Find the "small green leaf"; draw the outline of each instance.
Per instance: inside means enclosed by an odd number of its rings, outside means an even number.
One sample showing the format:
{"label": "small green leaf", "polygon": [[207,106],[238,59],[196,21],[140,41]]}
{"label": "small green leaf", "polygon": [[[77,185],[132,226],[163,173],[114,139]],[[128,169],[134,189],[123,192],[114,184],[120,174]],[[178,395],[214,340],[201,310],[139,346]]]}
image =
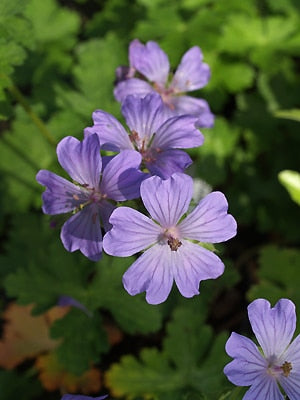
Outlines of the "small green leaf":
{"label": "small green leaf", "polygon": [[299,205],[300,205],[300,173],[290,170],[285,170],[280,172],[278,176],[279,180],[282,184],[287,190],[293,200]]}

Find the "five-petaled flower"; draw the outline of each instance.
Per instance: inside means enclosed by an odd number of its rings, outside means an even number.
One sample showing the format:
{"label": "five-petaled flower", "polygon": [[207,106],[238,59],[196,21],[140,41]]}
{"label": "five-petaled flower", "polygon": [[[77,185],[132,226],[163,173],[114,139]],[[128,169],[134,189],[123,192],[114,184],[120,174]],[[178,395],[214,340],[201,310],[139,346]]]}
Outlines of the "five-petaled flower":
{"label": "five-petaled flower", "polygon": [[211,127],[214,122],[214,117],[206,101],[202,99],[192,97],[185,94],[187,92],[194,91],[203,88],[208,82],[210,78],[210,70],[208,65],[202,61],[203,57],[201,50],[198,46],[194,46],[184,54],[176,71],[173,77],[170,80],[170,66],[168,57],[155,41],[150,41],[143,45],[139,40],[135,39],[130,43],[129,50],[129,68],[123,67],[118,67],[116,71],[117,81],[114,92],[116,100],[123,102],[127,96],[133,94],[142,97],[151,92],[158,92],[161,96],[165,105],[165,110],[171,115],[179,115],[190,114],[198,117],[197,126],[202,127]]}
{"label": "five-petaled flower", "polygon": [[43,212],[52,215],[71,212],[75,213],[64,223],[61,232],[61,239],[66,250],[72,252],[79,249],[85,256],[94,261],[100,260],[102,253],[102,236],[100,219],[105,230],[111,228],[108,221],[111,213],[115,207],[109,200],[122,201],[139,197],[140,182],[145,178],[145,174],[138,170],[141,162],[141,155],[135,151],[124,151],[108,162],[104,169],[100,151],[99,137],[95,134],[86,138],[81,142],[75,138],[70,136],[61,140],[57,147],[57,154],[59,162],[75,183],[69,181],[47,170],[40,170],[36,177],[37,181],[46,187],[43,197]]}
{"label": "five-petaled flower", "polygon": [[193,162],[187,153],[178,149],[197,147],[203,144],[204,137],[195,126],[196,118],[192,116],[177,116],[169,118],[164,111],[164,107],[160,96],[155,93],[151,93],[144,98],[140,98],[135,96],[128,96],[122,106],[122,111],[130,131],[129,135],[120,122],[110,114],[100,110],[96,110],[93,114],[94,126],[85,129],[85,137],[96,132],[98,135],[103,149],[115,151],[122,151],[125,149],[137,150],[141,154],[144,165],[152,175],[157,175],[165,179],[172,175],[175,172],[181,172]]}
{"label": "five-petaled flower", "polygon": [[264,299],[257,299],[248,306],[248,315],[254,333],[261,349],[259,349],[253,341],[243,336],[233,332],[227,342],[226,347],[227,354],[235,359],[224,368],[224,372],[229,380],[236,385],[241,386],[251,386],[243,398],[243,400],[283,400],[284,398],[279,387],[283,388],[290,400],[300,400],[300,334],[291,343],[296,327],[296,318],[295,307],[292,301],[285,299],[280,299],[272,309],[270,303]]}
{"label": "five-petaled flower", "polygon": [[157,304],[165,301],[169,294],[174,280],[181,294],[186,297],[191,297],[199,293],[199,281],[207,279],[215,279],[223,273],[224,266],[221,260],[212,252],[194,242],[218,243],[232,238],[236,233],[236,221],[227,211],[228,205],[224,195],[220,192],[212,192],[202,199],[190,214],[183,218],[188,209],[192,197],[193,185],[192,177],[181,173],[175,173],[168,180],[163,180],[157,176],[152,177],[142,182],[141,187],[141,198],[151,218],[129,207],[121,207],[113,211],[109,221],[113,226],[111,230],[104,235],[103,244],[104,249],[108,254],[125,257],[147,249],[132,265],[125,273],[123,277],[123,283],[129,294],[134,295],[141,292],[146,291],[146,301],[151,304]]}

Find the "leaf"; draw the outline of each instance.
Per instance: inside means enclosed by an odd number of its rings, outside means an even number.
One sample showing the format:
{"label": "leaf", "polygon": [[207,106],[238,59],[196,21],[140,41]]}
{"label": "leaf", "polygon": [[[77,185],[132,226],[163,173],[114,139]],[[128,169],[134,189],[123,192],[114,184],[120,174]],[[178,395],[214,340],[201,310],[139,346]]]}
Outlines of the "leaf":
{"label": "leaf", "polygon": [[280,172],[278,176],[279,180],[282,184],[287,190],[293,200],[299,205],[300,205],[300,173],[290,170],[285,170]]}
{"label": "leaf", "polygon": [[10,84],[9,76],[13,73],[15,66],[22,64],[25,58],[27,48],[32,48],[36,38],[33,37],[31,27],[28,21],[24,16],[24,8],[26,7],[27,1],[15,0],[1,0],[0,5],[0,97],[2,97],[2,89],[6,87]]}
{"label": "leaf", "polygon": [[2,398],[6,400],[22,400],[35,399],[42,398],[43,395],[41,386],[35,377],[33,378],[23,373],[22,374],[15,371],[8,371],[0,370],[0,390]]}
{"label": "leaf", "polygon": [[52,42],[54,41],[58,42],[60,47],[68,48],[75,43],[76,34],[78,30],[80,22],[79,17],[76,13],[68,8],[60,7],[56,1],[52,0],[43,0],[42,4],[39,0],[29,0],[28,5],[25,10],[26,17],[31,21],[37,40],[42,43]]}
{"label": "leaf", "polygon": [[112,366],[105,375],[105,383],[110,388],[112,395],[117,397],[133,395],[134,396],[143,396],[161,392],[166,393],[179,389],[181,385],[180,376],[174,373],[169,365],[168,360],[154,348],[152,349],[143,349],[140,354],[139,360],[132,356],[131,355],[123,356],[119,364],[113,364]]}
{"label": "leaf", "polygon": [[122,357],[119,364],[114,364],[105,375],[105,380],[113,395],[117,397],[126,396],[124,397],[137,396],[164,399],[179,398],[177,393],[185,393],[190,390],[194,390],[205,398],[214,400],[221,389],[224,378],[222,372],[225,363],[228,359],[224,351],[224,347],[227,335],[220,335],[214,339],[212,329],[203,324],[204,314],[200,308],[197,313],[193,308],[179,306],[181,307],[175,309],[172,320],[167,327],[167,335],[163,343],[162,352],[155,349],[143,349],[137,358],[130,355]]}
{"label": "leaf", "polygon": [[57,92],[59,105],[64,108],[70,108],[79,115],[91,124],[91,114],[96,109],[103,109],[107,112],[112,112],[119,113],[119,104],[114,100],[113,93],[113,84],[115,77],[115,70],[120,62],[120,56],[124,51],[118,38],[113,34],[108,34],[104,39],[92,39],[79,45],[76,50],[76,54],[78,62],[74,67],[73,72],[77,91],[71,90],[67,90],[63,87],[57,87]]}
{"label": "leaf", "polygon": [[94,307],[100,307],[110,311],[117,323],[128,333],[147,333],[157,331],[161,326],[162,318],[160,306],[153,307],[144,301],[144,294],[136,296],[130,296],[125,290],[122,285],[122,276],[125,271],[134,261],[134,257],[125,258],[111,257],[105,255],[97,267],[96,274],[92,283],[88,289],[88,295]]}
{"label": "leaf", "polygon": [[40,168],[48,166],[56,157],[55,149],[49,145],[41,133],[29,118],[27,114],[18,106],[16,119],[13,121],[11,132],[5,132],[0,139],[0,170],[5,176],[7,192],[10,195],[9,204],[6,204],[6,208],[9,209],[13,200],[15,210],[25,211],[33,204],[41,203],[40,196],[42,190],[41,186],[36,182],[35,176]]}
{"label": "leaf", "polygon": [[50,354],[39,356],[36,361],[35,365],[39,372],[39,378],[44,387],[48,391],[58,390],[61,392],[65,392],[74,393],[79,392],[84,394],[97,393],[101,388],[101,372],[95,368],[91,368],[79,376],[70,373],[60,364],[54,352]]}
{"label": "leaf", "polygon": [[[66,251],[60,242],[59,231],[50,228],[48,221],[44,215],[39,216],[32,214],[16,216],[12,221],[12,228],[10,234],[10,238],[5,256],[0,257],[1,262],[6,269],[8,274],[4,285],[9,296],[16,297],[19,304],[29,304],[35,302],[34,313],[40,313],[56,303],[61,295],[67,295],[72,297],[85,305],[86,295],[86,283],[90,274],[93,270],[94,264],[90,262],[79,254],[71,254]],[[28,235],[28,226],[30,226],[30,235]],[[47,258],[45,255],[45,249],[47,249]]]}
{"label": "leaf", "polygon": [[102,354],[108,351],[109,347],[107,339],[107,335],[103,328],[102,320],[99,315],[88,316],[80,310],[76,309],[72,309],[64,318],[55,322],[51,328],[51,337],[58,339],[62,338],[62,342],[56,351],[59,363],[69,372],[79,375],[88,370],[88,369],[91,364],[99,361]]}
{"label": "leaf", "polygon": [[4,327],[4,332],[3,337],[0,343],[0,366],[7,369],[11,369],[21,363],[28,358],[32,358],[43,352],[51,350],[58,346],[59,341],[51,339],[49,335],[49,329],[54,320],[61,318],[67,313],[67,308],[58,307],[54,307],[46,313],[38,317],[33,317],[31,313],[33,306],[21,306],[11,303],[2,317],[6,320]]}

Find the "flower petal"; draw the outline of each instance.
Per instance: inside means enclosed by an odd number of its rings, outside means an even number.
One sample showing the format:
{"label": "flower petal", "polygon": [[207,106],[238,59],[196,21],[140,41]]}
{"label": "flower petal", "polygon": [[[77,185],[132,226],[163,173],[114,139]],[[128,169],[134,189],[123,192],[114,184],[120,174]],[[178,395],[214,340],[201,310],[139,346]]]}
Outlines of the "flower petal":
{"label": "flower petal", "polygon": [[209,243],[217,243],[225,241],[235,236],[237,227],[235,219],[229,214],[227,214],[228,204],[224,195],[220,192],[213,192],[204,197],[192,212],[180,223],[178,227],[182,236],[183,237]]}
{"label": "flower petal", "polygon": [[174,148],[189,148],[201,146],[204,142],[204,138],[201,132],[195,127],[196,117],[190,116],[184,115],[186,116],[176,116],[169,119],[164,122],[158,129],[153,132],[157,132],[156,133],[151,147],[163,149]]}
{"label": "flower petal", "polygon": [[184,54],[172,80],[170,87],[176,89],[177,92],[184,92],[196,90],[201,88],[205,86],[208,82],[210,78],[210,69],[208,65],[202,62],[203,56],[201,51],[199,47],[195,46],[190,49]]}
{"label": "flower petal", "polygon": [[133,149],[132,143],[130,141],[128,134],[122,125],[115,117],[108,113],[104,111],[100,110],[96,110],[93,114],[93,118],[94,124],[92,127],[88,127],[84,129],[84,133],[85,137],[89,136],[96,133],[98,136],[100,141],[101,147],[106,150],[116,151],[126,149]]}
{"label": "flower petal", "polygon": [[110,203],[110,202],[106,200],[102,200],[100,201],[102,202],[98,203],[100,218],[102,225],[105,231],[106,232],[110,230],[112,226],[109,222],[109,219],[116,206]]}
{"label": "flower petal", "polygon": [[280,376],[278,380],[290,400],[297,400],[299,399],[300,387],[300,372],[295,372],[292,370],[289,375],[288,377]]}
{"label": "flower petal", "polygon": [[214,115],[212,114],[208,104],[204,99],[196,98],[189,96],[180,95],[182,96],[175,96],[171,98],[171,103],[174,108],[174,112],[178,115],[182,115],[186,114],[195,116],[199,117],[195,125],[200,128],[206,127],[209,128],[214,125]]}
{"label": "flower petal", "polygon": [[224,367],[224,373],[233,384],[240,386],[249,386],[253,384],[255,380],[264,375],[268,366],[266,359],[262,356],[254,342],[246,337],[233,332],[227,341],[225,349],[228,355],[235,359]]}
{"label": "flower petal", "polygon": [[120,102],[123,102],[128,95],[135,95],[141,98],[145,97],[148,93],[150,93],[154,92],[154,91],[151,85],[145,81],[137,78],[130,78],[120,82],[115,86],[114,91],[114,95],[116,100]]}
{"label": "flower petal", "polygon": [[276,380],[267,374],[266,374],[256,379],[256,380],[251,387],[246,393],[243,398],[243,400],[284,400],[283,394],[282,395],[278,386]]}
{"label": "flower petal", "polygon": [[135,96],[128,96],[125,100],[122,106],[122,112],[131,131],[134,131],[138,134],[139,138],[151,137],[153,133],[157,132],[158,128],[162,125],[166,118],[164,111],[163,103],[161,97],[156,93],[151,93],[142,98]]}
{"label": "flower petal", "polygon": [[153,155],[154,159],[149,162],[144,161],[146,166],[152,175],[157,175],[163,179],[167,179],[174,173],[179,172],[183,172],[186,168],[192,164],[192,160],[189,155],[185,152],[181,150],[169,149],[170,150],[165,150],[157,152],[153,151]]}
{"label": "flower petal", "polygon": [[57,147],[57,154],[59,162],[61,165],[73,180],[83,185],[86,184],[94,188],[98,187],[99,183],[102,164],[100,153],[100,143],[97,135],[90,135],[81,142],[75,138],[70,136],[66,137],[60,141]]}
{"label": "flower petal", "polygon": [[43,202],[43,206],[42,208],[44,213],[52,215],[66,213],[74,210],[87,201],[87,197],[83,191],[79,187],[63,178],[49,171],[45,170],[40,170],[36,176],[37,181],[42,185],[46,186],[46,189],[42,196]]}
{"label": "flower petal", "polygon": [[115,209],[110,218],[110,222],[113,226],[111,230],[104,235],[103,244],[105,252],[111,255],[124,257],[132,255],[148,247],[158,241],[159,236],[161,232],[161,228],[150,219],[144,215],[137,211],[128,207],[120,207]]}
{"label": "flower petal", "polygon": [[146,301],[150,304],[158,304],[164,302],[167,298],[171,290],[173,282],[173,276],[170,261],[170,251],[169,246],[156,244],[140,256],[130,267],[123,276],[123,284],[127,292],[131,295],[135,295],[144,291],[146,291]]}
{"label": "flower petal", "polygon": [[174,279],[181,294],[188,298],[193,296],[199,294],[199,287],[200,281],[208,279],[215,279],[224,273],[224,265],[220,259],[213,253],[196,244],[183,240],[181,246],[175,251],[171,251],[171,260],[174,273]]}
{"label": "flower petal", "polygon": [[100,188],[101,192],[107,195],[107,197],[116,201],[122,201],[137,198],[140,196],[140,183],[146,178],[145,174],[138,170],[141,163],[141,156],[138,152],[131,150],[124,150],[113,158],[107,165],[103,172]]}
{"label": "flower petal", "polygon": [[154,220],[160,223],[163,228],[167,228],[174,227],[183,214],[187,211],[192,197],[193,186],[193,182],[191,177],[187,175],[179,173],[176,173],[166,180],[162,180],[159,176],[154,176],[143,181],[141,185],[141,196],[146,208]]}
{"label": "flower petal", "polygon": [[248,307],[248,315],[254,333],[266,357],[267,358],[275,355],[278,357],[285,351],[293,336],[296,325],[296,321],[295,306],[292,301],[285,299],[279,300],[273,308],[270,308],[270,303],[264,299],[256,299]]}
{"label": "flower petal", "polygon": [[79,250],[92,261],[98,261],[102,255],[102,235],[100,225],[99,212],[96,204],[92,204],[85,207],[66,221],[61,230],[61,239],[66,250],[71,252]]}
{"label": "flower petal", "polygon": [[153,41],[148,41],[144,46],[140,41],[136,39],[131,42],[129,51],[130,55],[130,62],[132,67],[133,67],[146,77],[149,81],[158,83],[162,85],[166,83],[168,76],[170,67],[168,57],[165,52],[161,49],[157,43]]}

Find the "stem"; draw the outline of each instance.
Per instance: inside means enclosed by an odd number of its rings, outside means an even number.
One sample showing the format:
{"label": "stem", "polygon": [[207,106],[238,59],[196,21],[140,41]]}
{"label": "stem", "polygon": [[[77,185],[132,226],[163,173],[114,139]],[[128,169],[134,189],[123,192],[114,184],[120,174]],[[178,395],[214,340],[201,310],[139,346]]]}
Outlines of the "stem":
{"label": "stem", "polygon": [[56,146],[56,142],[52,135],[46,126],[43,122],[32,109],[31,107],[25,98],[16,86],[12,83],[7,89],[21,105],[24,109],[33,122],[42,134],[46,139],[52,146]]}

